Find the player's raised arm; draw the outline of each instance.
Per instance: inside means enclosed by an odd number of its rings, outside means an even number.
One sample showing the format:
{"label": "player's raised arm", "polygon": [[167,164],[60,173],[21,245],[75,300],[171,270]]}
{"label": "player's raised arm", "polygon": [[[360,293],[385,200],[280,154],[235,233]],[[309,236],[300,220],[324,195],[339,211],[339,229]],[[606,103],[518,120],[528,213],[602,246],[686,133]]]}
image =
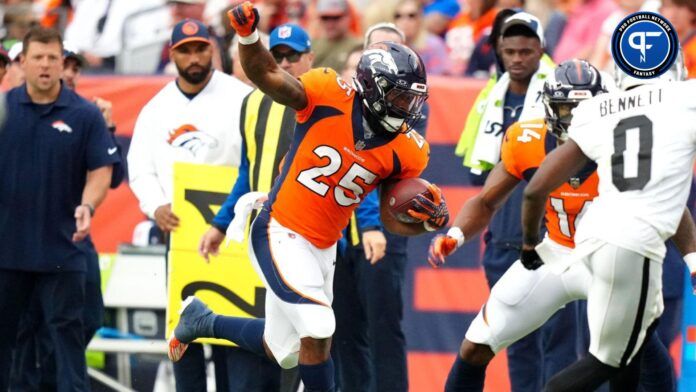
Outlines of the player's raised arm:
{"label": "player's raised arm", "polygon": [[445,258],[451,254],[468,239],[472,238],[487,226],[495,213],[510,195],[520,180],[509,173],[502,163],[498,163],[490,173],[480,193],[467,201],[457,214],[453,225],[446,235],[437,235],[431,242],[428,261],[434,268],[445,263]]}
{"label": "player's raised arm", "polygon": [[257,9],[248,1],[247,1],[238,5],[228,12],[230,23],[240,37],[239,42],[239,51],[240,61],[247,77],[263,92],[279,103],[297,110],[304,109],[308,103],[304,88],[298,80],[279,67],[270,53],[261,43],[256,29],[260,16]]}
{"label": "player's raised arm", "polygon": [[564,144],[557,148],[548,155],[538,169],[525,189],[522,207],[523,251],[532,251],[539,241],[539,233],[541,221],[545,211],[545,204],[549,194],[582,169],[587,164],[588,159],[580,148],[572,139],[568,139]]}

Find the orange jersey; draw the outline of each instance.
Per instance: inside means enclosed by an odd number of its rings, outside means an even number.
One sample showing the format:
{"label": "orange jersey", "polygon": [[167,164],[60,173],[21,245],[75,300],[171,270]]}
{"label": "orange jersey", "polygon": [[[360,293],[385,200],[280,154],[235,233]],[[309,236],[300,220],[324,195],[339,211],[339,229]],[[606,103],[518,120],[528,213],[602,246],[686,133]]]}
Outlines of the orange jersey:
{"label": "orange jersey", "polygon": [[429,147],[426,141],[414,131],[404,134],[386,135],[382,133],[364,134],[361,99],[331,68],[312,69],[301,77],[308,101],[308,106],[297,113],[297,123],[293,140],[279,176],[269,196],[271,215],[282,225],[301,234],[318,248],[327,248],[340,239],[342,230],[346,227],[353,211],[367,194],[371,191],[384,179],[418,177],[427,165],[429,154]]}
{"label": "orange jersey", "polygon": [[[594,165],[582,171],[551,193],[546,204],[546,226],[549,237],[556,242],[567,247],[573,248],[576,222],[586,210],[598,193],[598,177]],[[505,168],[510,174],[519,179],[529,181],[546,156],[557,145],[555,136],[547,132],[545,121],[540,119],[524,122],[519,122],[510,126],[506,133],[502,148],[502,161]]]}

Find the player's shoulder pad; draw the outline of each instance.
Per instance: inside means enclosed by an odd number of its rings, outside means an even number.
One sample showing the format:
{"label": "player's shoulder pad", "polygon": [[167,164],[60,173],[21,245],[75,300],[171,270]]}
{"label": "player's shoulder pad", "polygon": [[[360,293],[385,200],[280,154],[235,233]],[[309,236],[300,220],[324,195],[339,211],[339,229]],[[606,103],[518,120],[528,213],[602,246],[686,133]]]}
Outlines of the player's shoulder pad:
{"label": "player's shoulder pad", "polygon": [[398,136],[402,139],[399,150],[397,153],[401,162],[402,166],[406,165],[410,165],[413,169],[421,171],[426,167],[429,160],[430,152],[429,144],[424,137],[419,134],[413,129],[408,132]]}
{"label": "player's shoulder pad", "polygon": [[689,80],[678,82],[665,83],[672,91],[666,93],[674,96],[667,98],[675,101],[672,101],[690,108],[696,108],[696,79],[689,79]]}
{"label": "player's shoulder pad", "polygon": [[508,145],[527,144],[537,142],[543,142],[546,131],[546,124],[544,119],[532,119],[534,120],[519,121],[512,124],[505,133],[504,144]]}
{"label": "player's shoulder pad", "polygon": [[299,77],[309,99],[320,99],[326,97],[350,97],[354,92],[354,90],[349,82],[343,80],[337,72],[331,68],[323,67],[325,68],[314,68]]}

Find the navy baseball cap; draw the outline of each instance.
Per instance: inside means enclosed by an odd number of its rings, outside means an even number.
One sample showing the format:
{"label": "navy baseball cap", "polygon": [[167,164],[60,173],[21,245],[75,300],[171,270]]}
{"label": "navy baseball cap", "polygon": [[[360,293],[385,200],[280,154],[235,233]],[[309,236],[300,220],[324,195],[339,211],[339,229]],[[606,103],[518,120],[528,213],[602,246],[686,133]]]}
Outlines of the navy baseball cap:
{"label": "navy baseball cap", "polygon": [[85,58],[81,55],[77,49],[68,41],[63,41],[63,54],[65,59],[71,58],[77,60],[79,67],[83,67],[86,62]]}
{"label": "navy baseball cap", "polygon": [[277,27],[270,33],[270,43],[269,50],[279,45],[285,45],[299,52],[308,52],[311,48],[311,42],[309,36],[305,30],[298,25],[289,23]]}
{"label": "navy baseball cap", "polygon": [[173,49],[183,44],[196,41],[210,44],[210,36],[207,27],[200,21],[193,19],[187,18],[176,24],[172,32],[170,43],[170,47]]}

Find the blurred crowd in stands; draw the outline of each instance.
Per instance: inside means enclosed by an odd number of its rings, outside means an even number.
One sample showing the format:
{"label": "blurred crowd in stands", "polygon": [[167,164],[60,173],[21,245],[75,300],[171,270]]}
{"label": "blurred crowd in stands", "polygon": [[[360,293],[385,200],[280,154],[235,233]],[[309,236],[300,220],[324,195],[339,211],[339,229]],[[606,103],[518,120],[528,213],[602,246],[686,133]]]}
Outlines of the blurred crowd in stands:
{"label": "blurred crowd in stands", "polygon": [[[696,75],[696,0],[550,0],[258,0],[254,3],[262,10],[261,31],[268,32],[280,24],[294,22],[306,28],[314,42],[315,66],[328,66],[341,71],[352,52],[361,47],[362,29],[379,22],[393,22],[405,33],[406,43],[418,52],[424,60],[429,75],[441,75],[486,78],[494,67],[494,56],[487,37],[498,10],[506,8],[520,8],[538,17],[544,26],[547,52],[556,63],[575,57],[586,59],[599,68],[612,73],[613,67],[609,46],[611,35],[616,25],[625,16],[640,9],[659,12],[668,18],[675,27],[683,47],[690,76]],[[12,47],[33,24],[56,27],[63,33],[66,40],[86,61],[85,73],[177,73],[168,58],[168,40],[172,25],[186,17],[205,21],[214,37],[217,46],[214,62],[216,68],[228,73],[235,72],[233,34],[224,13],[239,1],[231,0],[5,0],[0,2],[0,16],[3,22],[0,34],[3,49],[11,55],[3,57],[12,61]]]}

